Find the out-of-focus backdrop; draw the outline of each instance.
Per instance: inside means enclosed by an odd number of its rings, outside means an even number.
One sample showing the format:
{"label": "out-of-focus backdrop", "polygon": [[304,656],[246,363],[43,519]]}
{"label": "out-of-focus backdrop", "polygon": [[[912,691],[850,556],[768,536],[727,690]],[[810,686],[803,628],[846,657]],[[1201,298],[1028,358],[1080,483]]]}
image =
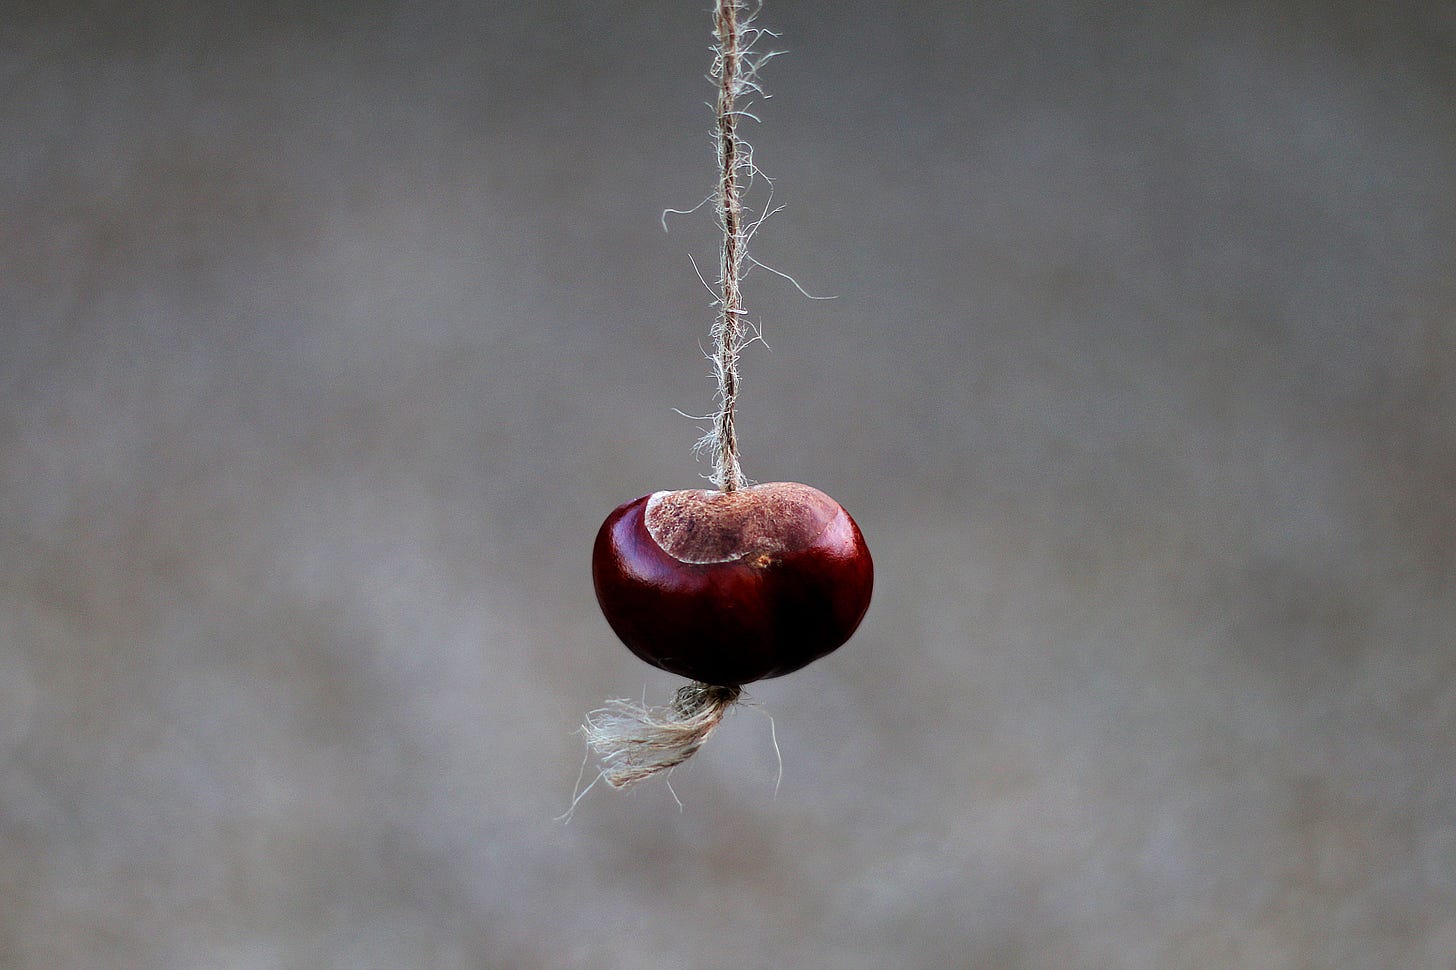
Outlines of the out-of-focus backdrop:
{"label": "out-of-focus backdrop", "polygon": [[583,752],[580,716],[610,696],[666,701],[679,682],[629,656],[596,613],[587,560],[597,524],[620,501],[703,480],[689,450],[712,403],[706,338],[716,244],[710,213],[659,219],[712,187],[708,4],[674,3],[26,3],[7,14],[0,50],[0,964],[7,968],[540,967],[1451,968],[1456,939],[1456,23],[1450,3],[769,2],[759,22],[780,32],[750,135],[780,203],[752,250],[826,302],[758,270],[745,293],[768,344],[747,353],[740,427],[750,476],[814,482],[854,512],[877,557],[877,599],[853,642],[798,674],[766,683],[671,785],[589,793],[563,825]]}

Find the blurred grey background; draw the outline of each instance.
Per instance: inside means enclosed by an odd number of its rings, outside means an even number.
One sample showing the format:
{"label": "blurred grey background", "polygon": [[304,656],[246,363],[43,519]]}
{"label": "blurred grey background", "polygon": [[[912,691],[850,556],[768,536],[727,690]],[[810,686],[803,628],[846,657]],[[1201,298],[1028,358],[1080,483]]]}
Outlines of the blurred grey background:
{"label": "blurred grey background", "polygon": [[749,475],[816,483],[856,514],[878,559],[877,600],[851,644],[794,676],[764,683],[672,785],[590,793],[562,825],[583,753],[579,718],[610,696],[665,701],[679,682],[629,656],[596,613],[587,560],[597,524],[617,503],[706,475],[689,453],[713,390],[702,355],[713,310],[689,258],[710,275],[717,248],[710,214],[658,220],[711,189],[707,2],[637,3],[21,3],[0,35],[0,966],[21,968],[526,967],[1440,968],[1456,967],[1456,13],[1449,3],[770,2],[760,23],[781,32],[751,139],[785,209],[766,224],[752,252],[832,301],[810,302],[770,273],[751,275],[746,300],[770,347],[748,352],[740,424]]}

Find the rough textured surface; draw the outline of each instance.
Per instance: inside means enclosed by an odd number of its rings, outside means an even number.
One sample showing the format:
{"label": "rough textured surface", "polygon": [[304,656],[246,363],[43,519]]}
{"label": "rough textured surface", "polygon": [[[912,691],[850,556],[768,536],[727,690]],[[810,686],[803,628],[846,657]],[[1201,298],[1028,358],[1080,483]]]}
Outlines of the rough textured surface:
{"label": "rough textured surface", "polygon": [[684,562],[697,563],[725,562],[755,556],[776,554],[788,549],[804,548],[813,542],[841,510],[837,502],[811,486],[783,482],[762,484],[727,492],[710,489],[689,489],[653,493],[643,511],[646,530],[665,552]]}
{"label": "rough textured surface", "polygon": [[854,641],[803,672],[752,687],[785,755],[782,787],[766,717],[740,707],[672,785],[593,794],[560,826],[583,752],[579,718],[610,696],[667,702],[681,682],[628,656],[597,614],[587,566],[593,531],[623,498],[702,482],[688,455],[714,391],[701,351],[713,311],[686,254],[710,268],[718,245],[710,214],[656,221],[713,188],[706,3],[19,3],[0,33],[0,814],[0,965],[9,968],[544,967],[1449,968],[1456,943],[1456,153],[1456,28],[1449,3],[770,2],[764,16],[789,53],[765,66],[765,126],[744,125],[788,209],[766,223],[752,252],[834,302],[808,302],[770,273],[750,272],[744,298],[773,350],[747,349],[739,427],[748,475],[815,483],[852,510],[877,558],[877,599]]}

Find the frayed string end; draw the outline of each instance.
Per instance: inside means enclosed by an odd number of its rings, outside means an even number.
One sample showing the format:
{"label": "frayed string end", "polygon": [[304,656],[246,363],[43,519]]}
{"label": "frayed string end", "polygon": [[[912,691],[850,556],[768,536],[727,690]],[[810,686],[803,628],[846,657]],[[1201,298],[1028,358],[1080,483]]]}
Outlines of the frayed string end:
{"label": "frayed string end", "polygon": [[625,699],[610,700],[604,707],[589,713],[581,731],[586,737],[590,753],[596,753],[603,765],[596,779],[584,789],[579,789],[562,820],[569,821],[578,803],[598,781],[605,781],[611,788],[625,788],[668,771],[692,757],[711,735],[743,694],[740,687],[693,683],[679,689],[671,705],[652,707]]}
{"label": "frayed string end", "polygon": [[628,700],[612,700],[603,708],[589,714],[583,729],[589,746],[603,762],[602,778],[613,788],[625,788],[677,766],[695,754],[717,727],[741,695],[741,688],[694,683],[679,689],[672,705],[651,708]]}

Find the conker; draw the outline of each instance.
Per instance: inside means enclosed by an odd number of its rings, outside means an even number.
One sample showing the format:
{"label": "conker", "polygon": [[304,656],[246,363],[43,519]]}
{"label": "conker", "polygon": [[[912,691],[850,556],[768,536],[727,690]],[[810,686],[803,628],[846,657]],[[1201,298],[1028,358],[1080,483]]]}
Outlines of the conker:
{"label": "conker", "polygon": [[873,564],[859,527],[839,503],[818,489],[799,483],[778,482],[721,491],[698,489],[655,492],[619,506],[602,524],[593,549],[593,579],[599,604],[611,628],[634,654],[657,667],[710,685],[734,686],[791,672],[836,649],[851,637],[869,606],[873,582]]}

